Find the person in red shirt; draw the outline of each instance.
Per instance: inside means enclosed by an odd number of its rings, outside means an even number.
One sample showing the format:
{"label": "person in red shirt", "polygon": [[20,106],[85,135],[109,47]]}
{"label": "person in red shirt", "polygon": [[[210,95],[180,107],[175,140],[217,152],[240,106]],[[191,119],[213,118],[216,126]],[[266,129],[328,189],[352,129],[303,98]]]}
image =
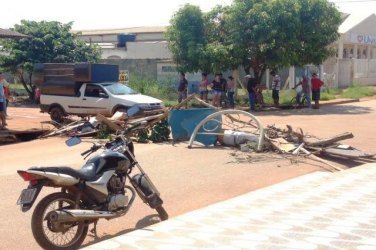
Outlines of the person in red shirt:
{"label": "person in red shirt", "polygon": [[315,105],[311,108],[318,109],[319,109],[320,91],[321,88],[324,83],[324,82],[319,79],[316,73],[313,73],[312,76],[311,83],[312,95],[312,99],[315,101]]}

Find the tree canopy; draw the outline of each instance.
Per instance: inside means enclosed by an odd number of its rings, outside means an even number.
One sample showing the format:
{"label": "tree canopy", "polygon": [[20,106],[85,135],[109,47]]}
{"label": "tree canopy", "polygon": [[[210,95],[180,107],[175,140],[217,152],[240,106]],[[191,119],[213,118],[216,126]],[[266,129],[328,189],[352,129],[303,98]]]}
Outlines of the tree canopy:
{"label": "tree canopy", "polygon": [[[235,69],[242,65],[247,73],[252,69],[259,80],[267,68],[276,69],[290,65],[299,66],[307,64],[321,64],[332,52],[328,46],[338,38],[337,31],[341,21],[340,14],[333,4],[325,0],[234,0],[230,6],[217,6],[207,13],[203,13],[198,7],[190,5],[183,6],[171,19],[167,34],[167,39],[175,61],[180,68],[191,72],[201,70],[207,72],[214,72],[229,69]],[[192,47],[195,55],[182,57],[181,55],[188,55]],[[180,36],[172,35],[173,34],[180,34]]]}
{"label": "tree canopy", "polygon": [[78,38],[78,34],[71,32],[72,23],[63,24],[55,21],[43,21],[39,22],[22,20],[20,25],[15,25],[14,30],[24,34],[29,35],[29,38],[24,38],[17,40],[4,40],[3,45],[3,50],[8,53],[0,57],[0,66],[5,70],[13,73],[21,82],[31,96],[33,93],[33,87],[31,81],[31,77],[34,63],[62,63],[85,62],[96,62],[99,60],[101,51],[97,45],[88,45],[82,40]]}
{"label": "tree canopy", "polygon": [[168,42],[169,40],[168,46],[173,56],[173,60],[177,63],[179,71],[186,72],[194,72],[202,69],[202,64],[200,63],[204,53],[204,48],[206,45],[206,39],[204,35],[203,15],[199,7],[188,4],[186,4],[175,14],[171,20],[171,25],[167,30],[166,35]]}

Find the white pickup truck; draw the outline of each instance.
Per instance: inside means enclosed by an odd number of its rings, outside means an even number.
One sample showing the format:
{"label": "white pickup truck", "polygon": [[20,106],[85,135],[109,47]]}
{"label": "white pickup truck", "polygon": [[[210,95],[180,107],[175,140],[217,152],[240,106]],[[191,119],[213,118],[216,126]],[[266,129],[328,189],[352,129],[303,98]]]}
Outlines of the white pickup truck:
{"label": "white pickup truck", "polygon": [[86,116],[91,115],[102,114],[109,117],[118,111],[126,112],[129,107],[138,106],[141,111],[158,111],[162,109],[163,105],[161,100],[148,96],[140,94],[123,84],[114,82],[105,82],[103,83],[83,83],[77,92],[75,96],[68,96],[44,94],[42,93],[40,97],[40,104],[41,112],[49,112],[51,119],[57,122],[61,122],[65,116],[70,115]]}

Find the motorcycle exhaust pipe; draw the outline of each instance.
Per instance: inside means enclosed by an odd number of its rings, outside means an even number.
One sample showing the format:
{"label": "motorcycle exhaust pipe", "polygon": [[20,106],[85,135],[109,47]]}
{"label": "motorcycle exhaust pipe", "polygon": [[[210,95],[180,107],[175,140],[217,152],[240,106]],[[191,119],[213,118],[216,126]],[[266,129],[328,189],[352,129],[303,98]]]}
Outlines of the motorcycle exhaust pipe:
{"label": "motorcycle exhaust pipe", "polygon": [[61,223],[66,222],[73,222],[77,221],[94,220],[104,218],[109,219],[113,218],[117,216],[117,214],[109,212],[104,211],[84,210],[61,210],[57,211],[52,211],[45,217],[51,220],[53,222],[57,222]]}

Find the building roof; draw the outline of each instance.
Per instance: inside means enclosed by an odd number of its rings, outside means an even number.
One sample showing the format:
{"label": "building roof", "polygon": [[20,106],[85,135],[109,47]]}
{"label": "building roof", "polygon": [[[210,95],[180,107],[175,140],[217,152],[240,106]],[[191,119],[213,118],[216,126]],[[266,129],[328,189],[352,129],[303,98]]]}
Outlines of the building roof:
{"label": "building roof", "polygon": [[162,33],[166,32],[167,28],[167,26],[144,26],[142,27],[121,28],[117,29],[107,29],[87,30],[77,30],[74,32],[81,32],[81,35],[85,36],[86,35],[107,35],[125,33]]}
{"label": "building roof", "polygon": [[364,21],[367,19],[373,17],[371,16],[376,16],[375,14],[368,14],[370,15],[362,14],[352,14],[348,15],[339,27],[338,31],[340,34],[344,34],[348,32],[352,29],[359,25]]}
{"label": "building roof", "polygon": [[18,32],[6,29],[1,29],[0,27],[0,38],[22,38],[29,37],[29,36],[22,34]]}

